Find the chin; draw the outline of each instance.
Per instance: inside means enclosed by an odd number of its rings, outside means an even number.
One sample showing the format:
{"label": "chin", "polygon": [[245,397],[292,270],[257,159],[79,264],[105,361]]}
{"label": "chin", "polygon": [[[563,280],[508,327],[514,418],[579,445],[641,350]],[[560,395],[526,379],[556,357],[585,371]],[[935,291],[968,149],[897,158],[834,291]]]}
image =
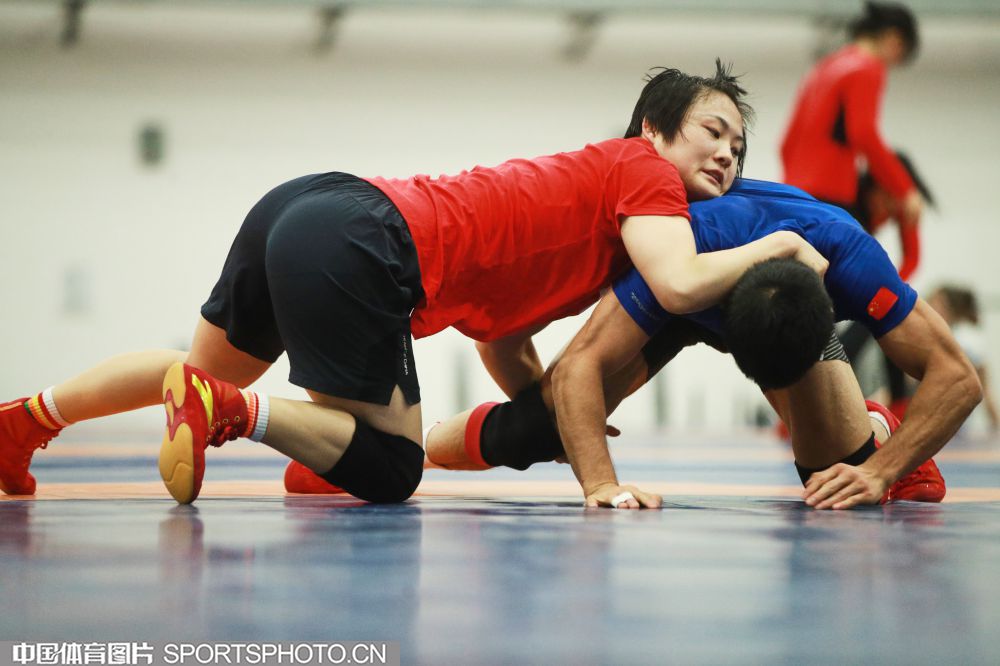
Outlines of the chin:
{"label": "chin", "polygon": [[719,186],[709,187],[700,185],[687,189],[688,201],[700,201],[718,197],[724,193]]}

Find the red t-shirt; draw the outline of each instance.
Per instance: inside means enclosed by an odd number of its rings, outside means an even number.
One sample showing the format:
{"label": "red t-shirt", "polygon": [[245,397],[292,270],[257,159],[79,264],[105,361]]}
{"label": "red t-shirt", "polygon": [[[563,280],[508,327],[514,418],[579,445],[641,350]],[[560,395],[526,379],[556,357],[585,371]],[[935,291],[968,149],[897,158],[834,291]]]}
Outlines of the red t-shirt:
{"label": "red t-shirt", "polygon": [[880,102],[886,78],[885,65],[878,59],[853,45],[848,45],[820,61],[803,81],[781,148],[785,183],[798,187],[818,198],[850,205],[856,200],[858,174],[856,158],[859,154],[866,159],[869,172],[879,184],[897,198],[905,196],[914,186],[905,168],[881,139],[877,125]]}
{"label": "red t-shirt", "polygon": [[620,223],[626,217],[639,215],[688,216],[685,190],[675,166],[657,154],[649,142],[641,138],[607,140],[575,151],[527,160],[514,159],[492,168],[478,167],[454,176],[417,176],[406,180],[368,179],[394,202],[407,222],[416,247],[426,299],[414,312],[411,319],[413,335],[419,339],[450,326],[479,341],[493,340],[582,311],[598,299],[600,290],[630,264],[620,236]]}

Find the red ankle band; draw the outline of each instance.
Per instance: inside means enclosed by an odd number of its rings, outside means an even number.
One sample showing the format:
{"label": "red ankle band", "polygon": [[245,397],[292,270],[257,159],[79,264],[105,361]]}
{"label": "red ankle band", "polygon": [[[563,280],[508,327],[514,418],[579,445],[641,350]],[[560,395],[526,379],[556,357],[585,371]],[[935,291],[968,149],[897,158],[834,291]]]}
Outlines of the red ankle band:
{"label": "red ankle band", "polygon": [[481,452],[480,439],[483,422],[490,411],[500,403],[496,402],[489,402],[480,405],[474,409],[470,415],[466,425],[464,442],[466,452],[470,460],[485,467],[491,467],[491,465],[484,460]]}

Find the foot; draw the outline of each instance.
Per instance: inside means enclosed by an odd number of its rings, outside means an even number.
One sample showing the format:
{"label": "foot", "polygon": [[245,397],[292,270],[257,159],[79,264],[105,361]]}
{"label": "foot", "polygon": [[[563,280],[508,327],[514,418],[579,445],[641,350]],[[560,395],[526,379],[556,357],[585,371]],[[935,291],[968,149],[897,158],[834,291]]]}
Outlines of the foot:
{"label": "foot", "polygon": [[286,468],[284,476],[284,484],[286,491],[290,493],[313,494],[347,494],[345,490],[328,482],[299,462],[292,460]]}
{"label": "foot", "polygon": [[40,448],[45,449],[49,441],[59,434],[61,430],[53,430],[40,425],[24,407],[29,398],[21,398],[0,405],[0,490],[9,495],[33,495],[36,488],[36,482],[29,469],[33,453]]}
{"label": "foot", "polygon": [[[886,501],[903,500],[937,503],[942,501],[946,493],[946,484],[940,471],[933,459],[929,459],[908,475],[892,484],[886,496]],[[891,410],[878,403],[866,400],[866,405],[869,411],[876,411],[886,418],[891,435],[899,427],[900,421]]]}
{"label": "foot", "polygon": [[172,496],[181,504],[188,504],[194,501],[200,492],[204,470],[204,451],[208,445],[218,446],[244,435],[248,420],[246,401],[236,386],[217,379],[194,367],[178,362],[168,369],[162,385],[162,393],[167,419],[167,423],[159,458],[159,470],[165,485]]}

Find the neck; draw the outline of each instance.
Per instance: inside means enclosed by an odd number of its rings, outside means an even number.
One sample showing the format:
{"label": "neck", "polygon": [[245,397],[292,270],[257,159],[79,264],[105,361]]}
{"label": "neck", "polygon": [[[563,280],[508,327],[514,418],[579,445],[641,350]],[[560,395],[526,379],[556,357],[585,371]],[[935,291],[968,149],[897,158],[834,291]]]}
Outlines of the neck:
{"label": "neck", "polygon": [[859,37],[852,43],[855,47],[888,65],[888,59],[884,49],[880,41],[871,37]]}

